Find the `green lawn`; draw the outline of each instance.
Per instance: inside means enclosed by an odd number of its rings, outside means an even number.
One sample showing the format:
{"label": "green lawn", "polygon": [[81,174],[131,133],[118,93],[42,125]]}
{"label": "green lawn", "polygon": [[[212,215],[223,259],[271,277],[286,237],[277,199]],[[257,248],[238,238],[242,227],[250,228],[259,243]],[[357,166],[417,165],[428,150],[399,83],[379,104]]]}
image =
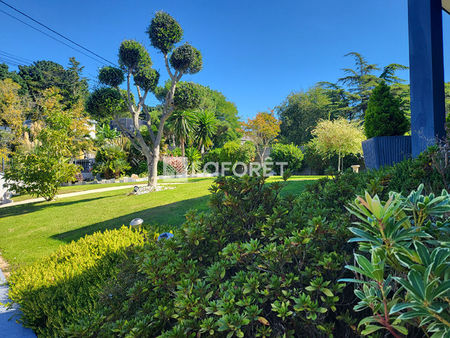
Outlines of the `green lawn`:
{"label": "green lawn", "polygon": [[[13,267],[22,264],[27,264],[54,251],[60,245],[97,231],[129,224],[130,220],[137,217],[142,218],[146,224],[157,224],[166,229],[177,227],[183,223],[185,214],[189,209],[208,210],[209,188],[214,179],[210,178],[192,179],[188,183],[169,185],[175,189],[146,194],[138,196],[127,196],[127,189],[65,198],[51,202],[41,202],[4,208],[0,209],[0,248],[1,254]],[[297,176],[291,178],[284,189],[284,193],[299,193],[308,182],[319,177]],[[61,191],[68,191],[72,188],[85,188],[91,186],[64,187]],[[93,187],[102,188],[109,185],[96,185]],[[280,178],[270,178],[268,182],[278,180]]]}

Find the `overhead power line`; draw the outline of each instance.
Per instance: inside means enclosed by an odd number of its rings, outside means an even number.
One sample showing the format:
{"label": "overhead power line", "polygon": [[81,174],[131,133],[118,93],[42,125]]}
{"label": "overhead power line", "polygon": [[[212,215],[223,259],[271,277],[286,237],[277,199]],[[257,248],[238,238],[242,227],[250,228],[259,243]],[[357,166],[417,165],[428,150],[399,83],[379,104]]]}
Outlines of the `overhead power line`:
{"label": "overhead power line", "polygon": [[20,63],[24,64],[28,64],[33,63],[33,61],[29,59],[15,55],[16,54],[9,53],[5,51],[0,50],[0,56],[9,58]]}
{"label": "overhead power line", "polygon": [[[4,51],[0,50],[0,63],[5,63],[12,66],[16,66],[27,65],[32,63],[35,61]],[[102,84],[97,80],[97,76],[94,75],[90,73],[87,73],[88,77],[82,77],[91,82],[95,82],[98,85]]]}
{"label": "overhead power line", "polygon": [[15,61],[11,59],[4,57],[0,55],[0,63],[5,63],[12,66],[17,66],[22,65],[22,64]]}
{"label": "overhead power line", "polygon": [[103,65],[105,63],[84,52],[76,48],[61,40],[60,40],[53,36],[37,28],[18,18],[0,9],[0,12],[18,21],[35,30],[58,42],[82,54]]}
{"label": "overhead power line", "polygon": [[[116,64],[103,57],[89,49],[76,42],[62,34],[58,32],[46,25],[23,12],[2,0],[0,0],[0,2],[29,19],[50,31],[57,35],[73,44],[94,55],[98,58],[112,65],[117,66]],[[14,17],[16,19],[26,24],[26,23]],[[10,16],[12,16],[7,13],[2,11],[4,13]],[[49,36],[51,36],[45,33],[41,31],[41,33],[43,33]],[[27,25],[36,29],[36,28],[27,24]],[[59,41],[65,44],[65,43],[59,40],[56,41]]]}

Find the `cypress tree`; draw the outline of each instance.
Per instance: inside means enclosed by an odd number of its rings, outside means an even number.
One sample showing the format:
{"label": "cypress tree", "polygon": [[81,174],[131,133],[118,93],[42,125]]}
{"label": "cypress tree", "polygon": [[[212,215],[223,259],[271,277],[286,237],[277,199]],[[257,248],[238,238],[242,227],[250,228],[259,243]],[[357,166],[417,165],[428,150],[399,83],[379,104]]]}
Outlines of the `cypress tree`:
{"label": "cypress tree", "polygon": [[392,94],[388,85],[383,80],[373,91],[368,103],[368,107],[365,116],[364,128],[367,138],[370,138],[380,136],[391,136],[402,135],[409,130],[410,124],[402,108],[401,100],[397,98]]}

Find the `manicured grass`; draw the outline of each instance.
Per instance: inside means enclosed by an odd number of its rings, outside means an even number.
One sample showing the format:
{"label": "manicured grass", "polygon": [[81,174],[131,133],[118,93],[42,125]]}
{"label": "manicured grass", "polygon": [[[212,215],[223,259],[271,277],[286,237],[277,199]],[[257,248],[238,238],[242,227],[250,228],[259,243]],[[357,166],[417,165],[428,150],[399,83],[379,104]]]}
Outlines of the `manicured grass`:
{"label": "manicured grass", "polygon": [[[27,264],[54,251],[59,245],[69,242],[96,231],[128,225],[131,219],[138,217],[143,219],[145,224],[158,225],[163,229],[172,229],[182,224],[186,213],[189,209],[207,210],[210,191],[208,189],[213,182],[212,178],[192,179],[189,183],[169,185],[175,189],[135,196],[127,196],[128,190],[121,190],[70,197],[51,202],[41,202],[4,208],[0,209],[0,248],[1,254],[13,267],[22,264]],[[284,189],[284,193],[300,193],[308,182],[319,177],[297,176],[291,178]],[[275,177],[268,180],[270,182],[281,179]],[[98,188],[102,188],[106,185],[94,185]],[[69,188],[81,188],[86,186],[66,187]]]}

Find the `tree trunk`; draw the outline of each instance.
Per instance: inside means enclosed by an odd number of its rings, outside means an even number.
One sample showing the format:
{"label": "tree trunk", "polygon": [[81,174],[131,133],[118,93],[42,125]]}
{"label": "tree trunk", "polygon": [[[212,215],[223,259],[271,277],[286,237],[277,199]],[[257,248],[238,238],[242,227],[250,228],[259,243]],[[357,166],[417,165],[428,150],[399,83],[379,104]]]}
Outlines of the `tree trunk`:
{"label": "tree trunk", "polygon": [[153,152],[147,163],[148,165],[148,186],[154,188],[158,187],[157,186],[157,178],[158,172],[157,172],[159,157],[159,153],[160,149],[159,145],[153,148]]}
{"label": "tree trunk", "polygon": [[184,156],[185,158],[185,142],[184,140],[180,140],[180,145],[183,158]]}
{"label": "tree trunk", "polygon": [[264,157],[266,150],[266,148],[265,147],[261,147],[263,148],[259,148],[261,149],[257,151],[260,163],[263,168],[264,165]]}
{"label": "tree trunk", "polygon": [[342,171],[341,170],[341,155],[339,151],[338,158],[338,172]]}

